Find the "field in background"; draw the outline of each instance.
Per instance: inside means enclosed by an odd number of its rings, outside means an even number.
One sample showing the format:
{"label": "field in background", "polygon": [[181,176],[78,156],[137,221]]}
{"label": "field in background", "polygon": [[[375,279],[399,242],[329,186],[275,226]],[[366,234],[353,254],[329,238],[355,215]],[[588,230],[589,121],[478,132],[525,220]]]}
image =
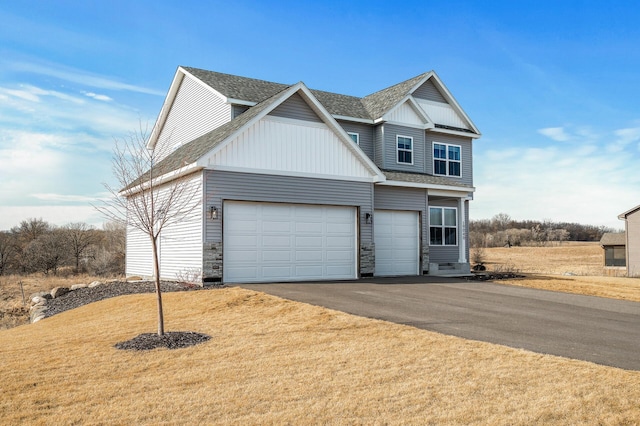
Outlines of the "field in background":
{"label": "field in background", "polygon": [[213,339],[199,346],[171,351],[132,352],[115,350],[114,344],[155,329],[155,300],[152,294],[124,296],[88,305],[26,326],[0,331],[0,410],[3,424],[39,424],[50,418],[61,424],[310,424],[635,424],[640,418],[640,373],[458,338],[396,324],[364,318],[237,288],[198,292],[167,293],[164,297],[167,331],[195,331],[209,334]]}
{"label": "field in background", "polygon": [[96,277],[87,275],[69,276],[58,276],[39,274],[32,274],[25,276],[10,275],[6,276],[0,276],[0,330],[13,327],[20,325],[29,323],[29,296],[34,293],[42,291],[47,291],[57,287],[70,287],[75,284],[88,284],[96,280],[105,281],[105,277]]}
{"label": "field in background", "polygon": [[620,299],[640,302],[640,279],[636,278],[612,277],[603,277],[603,254],[602,249],[598,243],[584,242],[565,242],[560,245],[548,247],[534,247],[488,248],[484,249],[485,266],[488,270],[499,271],[515,271],[523,273],[527,277],[520,279],[500,280],[499,283],[556,291]]}

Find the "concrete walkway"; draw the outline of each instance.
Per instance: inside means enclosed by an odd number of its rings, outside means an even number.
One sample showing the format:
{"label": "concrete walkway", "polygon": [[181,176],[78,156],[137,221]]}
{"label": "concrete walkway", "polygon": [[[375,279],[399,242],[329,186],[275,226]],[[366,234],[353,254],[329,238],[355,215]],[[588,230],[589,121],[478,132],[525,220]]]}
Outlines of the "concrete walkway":
{"label": "concrete walkway", "polygon": [[241,287],[260,291],[288,299],[322,306],[361,316],[385,320],[465,338],[495,343],[536,352],[557,355],[632,370],[640,370],[640,303],[546,291],[484,282],[422,276],[418,277],[373,279],[343,282],[256,284],[248,284]]}

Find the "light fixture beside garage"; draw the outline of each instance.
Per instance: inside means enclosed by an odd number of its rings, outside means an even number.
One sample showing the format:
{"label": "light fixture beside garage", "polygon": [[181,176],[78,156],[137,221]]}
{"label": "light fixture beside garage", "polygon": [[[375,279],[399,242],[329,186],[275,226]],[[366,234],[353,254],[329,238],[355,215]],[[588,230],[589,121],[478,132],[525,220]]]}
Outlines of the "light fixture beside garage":
{"label": "light fixture beside garage", "polygon": [[216,206],[210,206],[209,209],[209,218],[212,219],[218,219],[218,210]]}
{"label": "light fixture beside garage", "polygon": [[371,224],[372,222],[372,214],[367,212],[366,214],[365,212],[365,223],[367,224]]}

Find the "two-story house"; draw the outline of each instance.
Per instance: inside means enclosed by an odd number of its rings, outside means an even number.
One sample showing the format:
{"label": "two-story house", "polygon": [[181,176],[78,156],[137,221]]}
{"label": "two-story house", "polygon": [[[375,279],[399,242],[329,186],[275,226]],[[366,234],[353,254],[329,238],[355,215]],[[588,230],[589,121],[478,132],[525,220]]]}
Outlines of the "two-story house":
{"label": "two-story house", "polygon": [[[156,166],[156,175],[189,180],[192,190],[199,194],[197,209],[177,225],[164,229],[160,237],[161,279],[175,279],[186,271],[197,271],[203,282],[256,282],[338,280],[375,276],[469,273],[468,215],[473,192],[472,141],[481,134],[433,70],[362,98],[309,89],[303,82],[288,85],[179,66],[147,146],[168,152]],[[127,275],[153,275],[149,239],[131,227],[127,231]]]}

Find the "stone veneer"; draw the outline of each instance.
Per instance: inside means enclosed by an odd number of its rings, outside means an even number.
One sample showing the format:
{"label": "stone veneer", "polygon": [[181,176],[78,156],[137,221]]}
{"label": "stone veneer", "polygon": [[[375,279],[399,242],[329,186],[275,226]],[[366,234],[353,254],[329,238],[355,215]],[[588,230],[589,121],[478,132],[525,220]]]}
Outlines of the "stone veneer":
{"label": "stone veneer", "polygon": [[223,259],[222,242],[208,242],[203,244],[203,272],[202,277],[204,283],[209,282],[220,282],[222,279]]}
{"label": "stone veneer", "polygon": [[375,268],[375,247],[374,243],[361,243],[360,248],[360,277],[369,277],[373,276]]}
{"label": "stone veneer", "polygon": [[422,247],[422,274],[428,274],[429,270],[429,248],[428,244],[423,244]]}

